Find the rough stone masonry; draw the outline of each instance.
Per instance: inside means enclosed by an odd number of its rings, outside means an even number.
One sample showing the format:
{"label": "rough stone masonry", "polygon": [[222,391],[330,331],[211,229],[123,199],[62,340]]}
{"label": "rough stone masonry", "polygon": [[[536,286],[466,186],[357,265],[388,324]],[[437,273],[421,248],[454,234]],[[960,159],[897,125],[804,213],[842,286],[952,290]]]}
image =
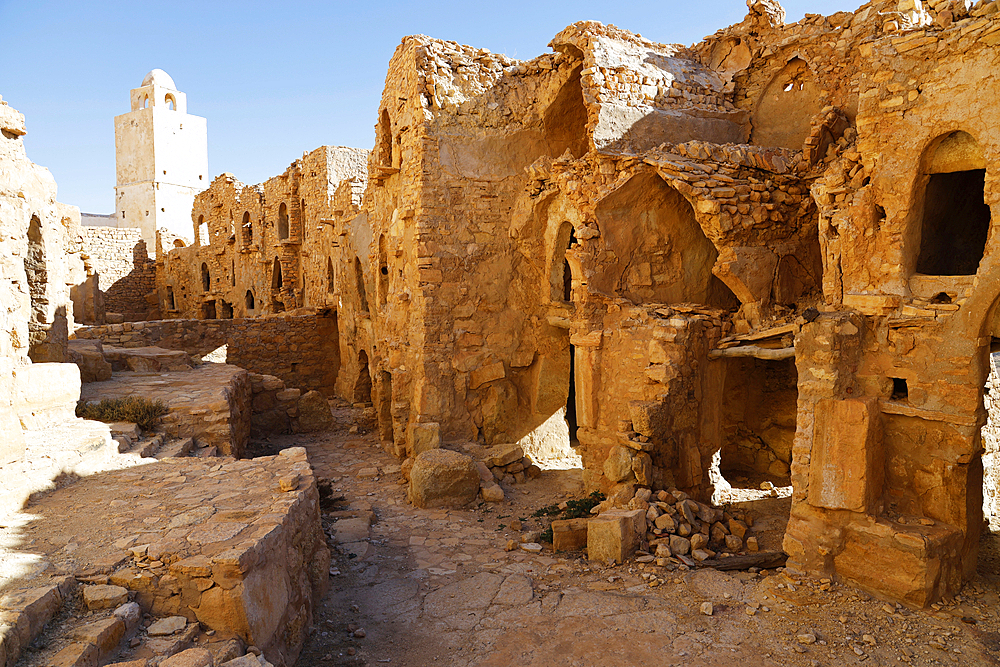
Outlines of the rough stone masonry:
{"label": "rough stone masonry", "polygon": [[[639,489],[679,491],[705,503],[731,469],[788,477],[794,498],[784,546],[793,570],[830,575],[913,605],[927,605],[956,591],[974,573],[983,521],[983,432],[1000,278],[993,237],[1000,111],[996,107],[1000,5],[994,0],[873,0],[857,10],[788,23],[776,0],[749,0],[747,18],[690,47],[660,44],[614,26],[580,21],[553,37],[551,52],[526,61],[424,36],[404,37],[389,64],[372,151],[321,147],[260,186],[245,186],[226,173],[195,198],[191,224],[197,243],[157,258],[156,297],[163,316],[214,319],[306,310],[337,310],[337,394],[371,410],[386,449],[402,460],[446,444],[518,444],[530,458],[569,453],[582,457],[586,486],[626,505]],[[17,231],[1,254],[17,276],[4,282],[18,322],[4,325],[0,384],[30,357],[60,361],[63,284],[48,246],[61,219],[48,185],[35,214],[4,180],[3,228]],[[23,164],[23,119],[4,106],[4,163]]]}

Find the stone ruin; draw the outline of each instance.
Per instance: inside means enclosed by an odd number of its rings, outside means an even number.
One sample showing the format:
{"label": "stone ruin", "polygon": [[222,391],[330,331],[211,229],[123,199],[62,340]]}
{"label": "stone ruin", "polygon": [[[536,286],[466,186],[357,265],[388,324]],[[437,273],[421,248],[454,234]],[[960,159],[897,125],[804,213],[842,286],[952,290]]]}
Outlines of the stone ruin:
{"label": "stone ruin", "polygon": [[[530,461],[579,456],[588,491],[603,491],[609,512],[654,495],[676,512],[688,499],[708,504],[733,470],[781,479],[793,489],[784,546],[790,569],[839,579],[917,607],[953,594],[974,574],[984,517],[995,509],[995,427],[991,354],[999,333],[1000,271],[992,237],[1000,113],[990,102],[1000,59],[1000,2],[873,0],[854,12],[808,16],[791,25],[775,0],[748,0],[748,17],[690,47],[660,44],[597,21],[572,24],[551,40],[552,52],[527,61],[424,36],[405,37],[392,57],[378,111],[374,150],[320,147],[261,185],[246,186],[224,173],[193,199],[191,244],[159,229],[150,307],[184,331],[231,318],[244,328],[322,316],[335,323],[324,389],[366,409],[387,450],[402,461],[441,447],[518,445]],[[31,392],[33,372],[62,374],[75,319],[100,325],[102,302],[75,211],[56,202],[53,179],[22,153],[23,118],[4,104],[0,212],[3,271],[0,406],[4,454],[18,456],[43,392]],[[291,331],[258,356],[282,356],[292,374],[300,342]],[[77,338],[125,335],[126,324]]]}

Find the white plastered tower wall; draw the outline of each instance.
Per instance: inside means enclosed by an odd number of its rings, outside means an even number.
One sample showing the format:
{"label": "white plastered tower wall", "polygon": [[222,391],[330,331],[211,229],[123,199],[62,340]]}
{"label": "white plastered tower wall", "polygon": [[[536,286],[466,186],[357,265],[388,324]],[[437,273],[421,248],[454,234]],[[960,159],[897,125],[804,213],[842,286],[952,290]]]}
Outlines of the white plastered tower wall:
{"label": "white plastered tower wall", "polygon": [[156,248],[157,229],[165,229],[189,243],[193,240],[191,213],[194,196],[208,187],[207,122],[205,118],[187,114],[186,94],[177,90],[173,80],[162,70],[156,69],[149,73],[138,88],[131,90],[131,112],[115,117],[117,182],[116,189],[116,211],[117,227],[138,228],[148,248]]}

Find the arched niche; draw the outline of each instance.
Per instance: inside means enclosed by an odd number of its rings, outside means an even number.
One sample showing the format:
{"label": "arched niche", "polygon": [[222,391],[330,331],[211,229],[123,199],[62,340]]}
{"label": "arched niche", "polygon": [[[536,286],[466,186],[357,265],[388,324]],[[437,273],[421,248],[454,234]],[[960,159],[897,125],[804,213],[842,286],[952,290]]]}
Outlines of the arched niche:
{"label": "arched niche", "polygon": [[277,291],[281,289],[283,285],[283,280],[280,260],[275,257],[273,264],[272,273],[271,290]]}
{"label": "arched niche", "polygon": [[208,292],[211,288],[211,277],[209,269],[206,263],[203,262],[201,266],[201,276],[203,291]]}
{"label": "arched niche", "polygon": [[821,111],[823,106],[820,97],[821,90],[808,64],[800,58],[793,58],[772,79],[761,94],[752,117],[751,143],[760,146],[774,146],[800,151],[811,130],[811,119]]}
{"label": "arched niche", "polygon": [[354,399],[355,403],[370,403],[372,399],[372,380],[369,368],[369,360],[366,351],[363,350],[359,352],[358,367],[358,374],[354,389]]}
{"label": "arched niche", "polygon": [[922,194],[919,219],[919,242],[917,246],[915,270],[918,274],[951,276],[975,274],[983,257],[991,222],[991,208],[984,202],[986,165],[982,150],[975,138],[963,131],[955,131],[937,138],[928,145],[921,161],[922,173],[916,184],[917,192]]}
{"label": "arched niche", "polygon": [[279,207],[277,225],[277,236],[279,241],[288,239],[289,235],[289,221],[286,204],[282,202]]}
{"label": "arched niche", "polygon": [[386,109],[382,109],[379,116],[379,121],[377,127],[377,161],[379,166],[389,167],[393,167],[392,142],[392,129],[390,117]]}
{"label": "arched niche", "polygon": [[354,269],[360,309],[362,313],[368,314],[369,309],[365,284],[363,268],[359,258],[355,255],[354,262]]}
{"label": "arched niche", "polygon": [[378,302],[380,307],[386,306],[390,280],[387,255],[386,240],[384,234],[379,236],[379,271],[377,277]]}
{"label": "arched niche", "polygon": [[601,292],[622,296],[635,303],[700,303],[729,309],[738,305],[737,297],[711,272],[719,253],[699,225],[689,201],[652,171],[646,171],[636,175],[599,203],[596,210],[603,246],[596,259],[594,273],[587,285]]}
{"label": "arched niche", "polygon": [[255,298],[253,293],[251,290],[247,290],[245,294],[245,306],[247,311],[251,311],[255,310]]}

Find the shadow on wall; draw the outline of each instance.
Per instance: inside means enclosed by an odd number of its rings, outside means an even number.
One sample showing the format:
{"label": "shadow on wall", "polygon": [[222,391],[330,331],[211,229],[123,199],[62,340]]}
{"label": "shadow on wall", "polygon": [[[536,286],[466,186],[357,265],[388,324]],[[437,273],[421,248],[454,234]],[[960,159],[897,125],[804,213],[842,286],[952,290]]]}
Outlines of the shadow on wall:
{"label": "shadow on wall", "polygon": [[158,301],[155,297],[155,261],[149,257],[145,241],[139,240],[133,249],[133,267],[128,274],[111,285],[103,293],[105,312],[121,313],[127,321],[159,319]]}

